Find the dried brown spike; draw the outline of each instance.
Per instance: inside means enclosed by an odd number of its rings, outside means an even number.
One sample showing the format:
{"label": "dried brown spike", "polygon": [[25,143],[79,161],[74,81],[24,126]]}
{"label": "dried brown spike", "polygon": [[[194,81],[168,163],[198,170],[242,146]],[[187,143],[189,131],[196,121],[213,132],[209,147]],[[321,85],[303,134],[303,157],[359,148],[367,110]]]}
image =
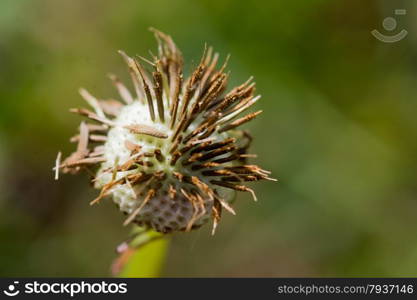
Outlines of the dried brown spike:
{"label": "dried brown spike", "polygon": [[55,169],[54,167],[55,173],[55,180],[58,180],[59,178],[59,170],[61,162],[62,153],[60,152],[58,152],[55,164]]}
{"label": "dried brown spike", "polygon": [[88,124],[86,124],[87,128],[88,128],[89,132],[98,132],[96,131],[102,132],[106,132],[108,130],[108,126],[104,125]]}
{"label": "dried brown spike", "polygon": [[221,206],[220,202],[216,199],[215,198],[214,203],[212,209],[212,214],[213,222],[212,233],[210,234],[214,235],[219,222],[220,222],[222,209]]}
{"label": "dried brown spike", "polygon": [[170,93],[172,101],[171,118],[171,125],[170,123],[171,130],[174,126],[177,118],[177,112],[179,104],[179,96],[181,91],[181,87],[183,79],[181,74],[180,73],[176,73],[176,71],[170,70],[170,75],[172,79],[171,79],[174,83]]}
{"label": "dried brown spike", "polygon": [[124,141],[125,147],[131,152],[131,156],[132,155],[136,154],[140,152],[142,148],[143,147],[139,145],[132,142],[128,140],[126,140]]}
{"label": "dried brown spike", "polygon": [[[105,142],[107,140],[107,136],[103,135],[96,135],[92,134],[90,135],[89,136],[89,141],[96,142]],[[70,142],[78,142],[80,139],[80,135],[77,135],[70,138]]]}
{"label": "dried brown spike", "polygon": [[160,72],[153,72],[154,86],[154,91],[156,96],[158,111],[161,122],[165,122],[164,112],[164,108],[162,96],[162,91],[163,93],[162,86],[162,76]]}
{"label": "dried brown spike", "polygon": [[154,154],[156,158],[159,162],[163,162],[165,159],[165,158],[162,154],[161,150],[159,149],[155,149],[154,152]]}
{"label": "dried brown spike", "polygon": [[133,59],[128,56],[124,51],[120,50],[119,49],[119,53],[123,58],[128,66],[130,75],[137,95],[137,99],[143,102],[145,95],[144,91],[141,87],[139,79],[139,73],[137,69],[136,65]]}
{"label": "dried brown spike", "polygon": [[130,92],[124,84],[120,81],[118,77],[113,74],[108,74],[108,76],[111,80],[114,86],[115,86],[119,93],[123,101],[124,101],[128,104],[134,103],[133,102],[133,98]]}
{"label": "dried brown spike", "polygon": [[262,111],[262,110],[255,112],[247,115],[241,118],[240,118],[233,122],[225,126],[218,131],[220,132],[224,132],[228,130],[233,129],[243,124],[248,122],[256,117],[263,112]]}
{"label": "dried brown spike", "polygon": [[228,182],[215,180],[211,180],[210,182],[215,185],[221,186],[239,191],[241,191],[250,192],[254,200],[257,201],[257,198],[253,190],[243,185],[239,185]]}
{"label": "dried brown spike", "polygon": [[100,107],[105,114],[116,117],[118,116],[123,106],[124,105],[120,102],[119,101],[110,99],[111,100],[100,100],[99,103]]}
{"label": "dried brown spike", "polygon": [[125,126],[124,127],[128,129],[133,133],[138,134],[142,134],[147,135],[158,138],[164,138],[162,139],[168,138],[168,135],[164,134],[166,133],[161,132],[150,126],[142,124],[134,124]]}
{"label": "dried brown spike", "polygon": [[223,208],[224,208],[233,215],[236,215],[236,213],[232,207],[225,201],[221,198],[220,197],[216,197],[215,200],[219,202]]}
{"label": "dried brown spike", "polygon": [[92,158],[88,158],[80,159],[78,160],[65,163],[62,164],[61,167],[73,167],[77,166],[94,164],[105,161],[106,159],[103,157],[94,157]]}
{"label": "dried brown spike", "polygon": [[150,115],[152,120],[155,121],[155,115],[153,103],[153,99],[151,94],[149,84],[148,85],[149,80],[146,75],[144,70],[140,63],[136,60],[134,60],[135,63],[139,74],[141,79],[142,85],[143,90],[144,90],[147,101],[149,112]]}
{"label": "dried brown spike", "polygon": [[115,123],[107,119],[100,117],[96,114],[86,109],[76,108],[72,109],[70,109],[70,112],[79,114],[85,116],[90,119],[110,126],[115,126]]}
{"label": "dried brown spike", "polygon": [[169,186],[168,192],[169,196],[173,201],[176,195],[176,190],[171,183]]}
{"label": "dried brown spike", "polygon": [[175,172],[174,170],[173,174],[179,182],[182,182],[184,177],[184,175],[178,172]]}
{"label": "dried brown spike", "polygon": [[189,200],[193,207],[193,214],[186,227],[185,231],[188,232],[191,230],[194,223],[198,218],[198,211],[199,209],[197,199],[194,195],[188,193],[183,189],[181,187],[181,193]]}

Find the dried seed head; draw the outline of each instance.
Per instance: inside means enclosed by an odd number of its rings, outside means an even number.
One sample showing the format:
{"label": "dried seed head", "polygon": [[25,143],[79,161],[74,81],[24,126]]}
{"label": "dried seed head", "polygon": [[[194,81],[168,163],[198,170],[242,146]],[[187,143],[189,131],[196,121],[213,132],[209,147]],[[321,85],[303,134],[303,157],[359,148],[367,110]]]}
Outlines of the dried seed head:
{"label": "dried seed head", "polygon": [[149,61],[140,57],[147,67],[143,66],[140,60],[128,56],[123,51],[119,51],[128,66],[135,91],[135,95],[114,75],[109,76],[118,91],[123,102],[98,100],[82,88],[79,93],[93,109],[72,109],[72,111],[88,118],[92,123],[81,123],[78,135],[70,139],[78,145],[76,151],[61,162],[61,153],[57,157],[55,170],[57,179],[58,172],[75,173],[99,165],[93,180],[95,187],[102,191],[90,204],[98,203],[103,197],[110,195],[123,213],[127,215],[124,225],[133,222],[165,233],[173,231],[187,231],[205,224],[212,216],[213,222],[213,233],[220,219],[222,207],[235,215],[230,203],[235,191],[249,192],[256,201],[255,192],[244,184],[249,181],[270,180],[269,173],[255,165],[246,164],[247,158],[254,156],[246,152],[252,139],[246,131],[236,130],[239,126],[255,118],[261,111],[240,116],[261,97],[254,96],[255,86],[251,79],[225,94],[228,74],[224,73],[226,63],[217,70],[218,53],[213,54],[212,47],[205,50],[199,64],[189,77],[184,80],[182,55],[169,35],[152,29],[158,42],[158,56]]}

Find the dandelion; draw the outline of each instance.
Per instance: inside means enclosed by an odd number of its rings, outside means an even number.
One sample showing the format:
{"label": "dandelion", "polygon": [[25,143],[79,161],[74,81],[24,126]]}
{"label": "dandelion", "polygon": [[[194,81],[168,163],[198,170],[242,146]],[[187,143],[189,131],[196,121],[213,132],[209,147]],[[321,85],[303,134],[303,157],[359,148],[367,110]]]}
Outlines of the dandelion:
{"label": "dandelion", "polygon": [[190,231],[206,223],[211,217],[213,221],[213,235],[221,216],[222,208],[235,215],[231,205],[235,191],[249,192],[256,201],[255,192],[245,184],[249,181],[273,180],[268,172],[255,165],[248,164],[247,160],[255,156],[247,152],[252,139],[248,132],[237,128],[257,117],[262,111],[244,114],[261,96],[254,96],[255,84],[251,79],[227,92],[228,74],[225,70],[228,58],[220,68],[216,68],[220,56],[211,47],[205,48],[201,61],[189,77],[183,78],[183,58],[171,37],[152,28],[158,43],[158,56],[153,55],[151,60],[140,57],[133,58],[119,50],[128,67],[134,88],[134,95],[115,75],[109,75],[110,79],[120,95],[122,102],[114,100],[99,100],[84,89],[80,89],[80,93],[92,109],[79,108],[69,110],[86,117],[87,121],[80,124],[79,133],[70,139],[77,144],[76,151],[62,161],[60,152],[54,169],[57,180],[59,171],[63,173],[76,173],[85,170],[92,174],[94,186],[102,191],[90,204],[95,204],[110,195],[121,211],[127,215],[124,225],[132,223],[164,233],[175,231]]}

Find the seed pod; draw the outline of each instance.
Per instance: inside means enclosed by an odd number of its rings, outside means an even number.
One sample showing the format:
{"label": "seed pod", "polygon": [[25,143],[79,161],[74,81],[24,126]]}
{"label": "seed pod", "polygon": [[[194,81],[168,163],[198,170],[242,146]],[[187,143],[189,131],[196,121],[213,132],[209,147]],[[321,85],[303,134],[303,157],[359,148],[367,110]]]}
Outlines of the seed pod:
{"label": "seed pod", "polygon": [[[216,70],[219,55],[210,48],[206,49],[198,65],[188,78],[184,79],[182,56],[171,37],[159,31],[152,29],[158,42],[158,54],[152,61],[142,58],[132,58],[123,52],[119,52],[127,64],[134,86],[134,94],[114,75],[109,76],[120,95],[121,101],[97,99],[82,88],[79,93],[93,109],[72,109],[71,111],[87,118],[89,123],[81,123],[79,133],[70,140],[77,143],[77,150],[62,161],[60,152],[54,169],[56,179],[60,171],[64,173],[76,173],[84,169],[94,175],[94,186],[102,191],[90,204],[97,203],[106,196],[111,196],[122,212],[128,216],[123,224],[133,223],[165,233],[176,231],[190,231],[213,219],[213,233],[220,219],[222,207],[234,215],[234,210],[230,205],[235,191],[249,192],[256,201],[255,192],[244,184],[249,181],[272,180],[268,172],[255,165],[247,165],[247,159],[255,155],[246,153],[252,139],[248,133],[237,128],[258,116],[262,111],[241,115],[260,99],[254,95],[255,85],[251,79],[225,94],[228,76],[225,72],[226,63]],[[97,172],[91,169],[98,165]]]}

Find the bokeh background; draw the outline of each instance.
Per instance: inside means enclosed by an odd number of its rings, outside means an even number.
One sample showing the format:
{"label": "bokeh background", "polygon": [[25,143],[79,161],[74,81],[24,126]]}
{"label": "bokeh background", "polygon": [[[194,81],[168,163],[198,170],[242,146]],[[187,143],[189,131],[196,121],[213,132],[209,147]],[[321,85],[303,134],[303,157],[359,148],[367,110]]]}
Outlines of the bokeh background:
{"label": "bokeh background", "polygon": [[[187,70],[198,61],[205,41],[225,56],[230,53],[231,84],[239,84],[254,74],[262,99],[255,108],[264,110],[264,115],[247,126],[257,138],[251,152],[259,154],[259,164],[272,172],[280,181],[262,183],[257,186],[258,204],[242,193],[236,203],[237,217],[225,214],[216,235],[209,236],[210,226],[192,233],[175,235],[161,276],[417,276],[417,3],[413,1],[314,0],[274,1],[211,0],[203,1],[184,0],[122,1],[78,0],[1,0],[0,8],[0,276],[108,276],[116,245],[125,239],[129,230],[121,226],[123,217],[109,200],[94,208],[87,204],[98,192],[89,187],[86,176],[63,176],[55,183],[51,169],[58,149],[67,154],[75,147],[68,142],[80,120],[78,116],[68,113],[68,108],[85,105],[76,90],[83,86],[99,97],[108,98],[117,96],[105,74],[112,72],[128,81],[127,69],[116,51],[122,49],[131,54],[147,55],[149,49],[156,51],[156,44],[148,28],[153,26],[172,35],[189,63]],[[391,44],[380,42],[369,33],[374,29],[390,36],[405,28],[410,34],[402,41]],[[399,26],[392,32],[385,31],[381,22],[388,16],[396,17]],[[394,9],[407,9],[406,16],[394,16]]]}

